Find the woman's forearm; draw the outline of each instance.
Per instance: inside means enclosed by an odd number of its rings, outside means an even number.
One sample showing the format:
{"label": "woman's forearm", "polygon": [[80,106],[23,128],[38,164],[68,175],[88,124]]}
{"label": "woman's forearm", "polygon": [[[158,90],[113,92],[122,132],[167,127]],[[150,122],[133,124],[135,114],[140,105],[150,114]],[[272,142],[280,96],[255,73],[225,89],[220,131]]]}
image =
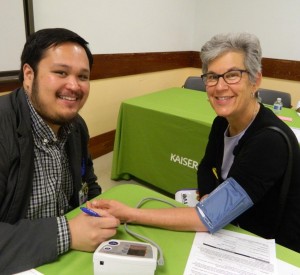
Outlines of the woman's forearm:
{"label": "woman's forearm", "polygon": [[174,208],[152,209],[132,209],[129,214],[127,221],[132,223],[143,224],[162,228],[181,231],[207,231],[206,227],[202,223],[197,214],[196,210],[192,207],[185,208],[181,207],[179,208]]}

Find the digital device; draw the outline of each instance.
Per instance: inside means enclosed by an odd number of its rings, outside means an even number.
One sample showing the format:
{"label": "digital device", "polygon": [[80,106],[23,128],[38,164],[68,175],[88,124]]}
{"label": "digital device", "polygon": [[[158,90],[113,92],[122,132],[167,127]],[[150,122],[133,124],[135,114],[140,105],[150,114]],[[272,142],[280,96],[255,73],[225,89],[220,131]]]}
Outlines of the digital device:
{"label": "digital device", "polygon": [[94,275],[118,275],[116,274],[125,275],[154,275],[156,270],[157,262],[157,248],[152,245],[148,243],[138,242],[133,241],[121,240],[113,239],[108,241],[101,243],[95,251],[93,255]]}
{"label": "digital device", "polygon": [[186,189],[178,190],[175,194],[175,200],[184,204],[185,205],[192,207],[195,207],[196,205],[199,201],[199,193],[197,189],[192,188],[190,189]]}

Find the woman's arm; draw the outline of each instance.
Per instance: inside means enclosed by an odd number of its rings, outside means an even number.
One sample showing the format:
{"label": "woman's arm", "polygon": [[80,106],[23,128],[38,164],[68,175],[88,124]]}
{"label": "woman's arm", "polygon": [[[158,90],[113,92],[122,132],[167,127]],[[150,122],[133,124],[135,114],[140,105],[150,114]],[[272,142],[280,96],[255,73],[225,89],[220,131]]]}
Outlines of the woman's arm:
{"label": "woman's arm", "polygon": [[102,200],[95,200],[89,204],[88,202],[88,207],[95,208],[100,208],[104,209],[117,218],[124,222],[140,224],[163,228],[166,229],[182,231],[207,231],[206,227],[204,226],[199,218],[195,208],[189,207],[168,208],[154,209],[147,209],[133,208],[114,200],[100,199]]}

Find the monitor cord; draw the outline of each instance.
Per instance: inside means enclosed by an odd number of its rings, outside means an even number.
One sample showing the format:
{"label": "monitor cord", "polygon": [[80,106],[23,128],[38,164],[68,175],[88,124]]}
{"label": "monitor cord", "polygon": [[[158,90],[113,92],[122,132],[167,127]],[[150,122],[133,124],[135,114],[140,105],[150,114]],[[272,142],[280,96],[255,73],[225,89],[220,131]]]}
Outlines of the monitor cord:
{"label": "monitor cord", "polygon": [[[153,246],[157,248],[159,256],[157,263],[158,265],[163,266],[164,264],[164,259],[163,252],[159,245],[155,242],[152,240],[133,231],[129,229],[127,223],[124,223],[124,227],[126,232],[131,235],[138,239],[142,240],[153,245]],[[153,200],[162,202],[168,204],[173,207],[177,207],[176,205],[170,202],[163,199],[151,197],[147,197],[143,199],[137,204],[136,208],[140,208],[147,202]]]}

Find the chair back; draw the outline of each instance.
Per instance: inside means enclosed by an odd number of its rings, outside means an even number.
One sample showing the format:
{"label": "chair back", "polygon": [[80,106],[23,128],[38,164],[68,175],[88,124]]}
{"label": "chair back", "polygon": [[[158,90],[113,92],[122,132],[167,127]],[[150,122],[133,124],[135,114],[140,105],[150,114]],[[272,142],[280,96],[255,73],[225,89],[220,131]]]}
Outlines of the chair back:
{"label": "chair back", "polygon": [[289,93],[275,90],[261,88],[256,92],[258,92],[258,96],[261,98],[261,102],[265,104],[273,105],[277,98],[281,98],[282,99],[283,107],[290,108],[292,108],[291,101],[291,96]]}
{"label": "chair back", "polygon": [[182,87],[184,88],[196,90],[205,92],[206,90],[206,89],[205,85],[200,76],[191,76],[187,78],[183,86]]}

